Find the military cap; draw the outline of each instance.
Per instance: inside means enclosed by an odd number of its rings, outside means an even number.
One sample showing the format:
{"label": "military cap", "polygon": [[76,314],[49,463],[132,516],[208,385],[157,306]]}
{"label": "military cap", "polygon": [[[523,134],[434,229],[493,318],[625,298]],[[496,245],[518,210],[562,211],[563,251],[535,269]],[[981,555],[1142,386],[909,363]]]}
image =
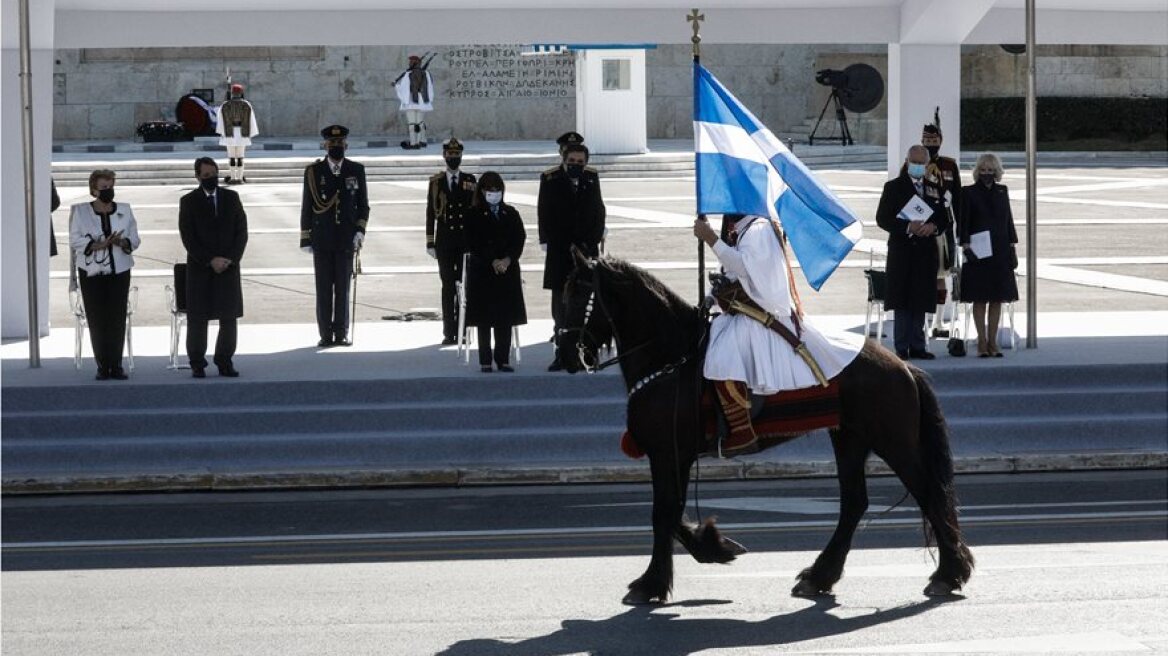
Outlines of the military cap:
{"label": "military cap", "polygon": [[556,143],[561,146],[579,144],[583,143],[584,139],[582,135],[574,131],[570,131],[563,134],[558,138],[556,139]]}
{"label": "military cap", "polygon": [[331,125],[321,130],[321,136],[326,140],[346,138],[349,133],[349,128],[339,125]]}
{"label": "military cap", "polygon": [[421,60],[421,57],[417,55],[412,54],[408,56],[408,61],[413,62],[417,62]]}
{"label": "military cap", "polygon": [[230,93],[238,93],[242,94],[244,91],[244,85],[237,83],[235,83],[230,86]]}
{"label": "military cap", "polygon": [[939,115],[939,105],[935,109],[933,122],[923,125],[922,138],[935,135],[935,136],[942,137],[941,127],[941,123]]}
{"label": "military cap", "polygon": [[464,148],[463,144],[455,137],[451,137],[443,143],[442,147],[443,151],[456,152],[463,152]]}

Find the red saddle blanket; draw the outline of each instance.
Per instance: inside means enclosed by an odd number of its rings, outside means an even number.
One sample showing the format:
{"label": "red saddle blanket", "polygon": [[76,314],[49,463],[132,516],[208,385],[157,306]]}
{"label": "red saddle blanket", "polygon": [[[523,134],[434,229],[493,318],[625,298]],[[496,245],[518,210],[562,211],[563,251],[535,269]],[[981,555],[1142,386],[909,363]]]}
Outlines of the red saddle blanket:
{"label": "red saddle blanket", "polygon": [[[838,427],[840,414],[839,389],[837,380],[832,380],[827,387],[818,386],[788,391],[765,397],[764,405],[752,421],[762,449],[785,442],[817,429]],[[716,446],[717,434],[717,417],[714,406],[715,402],[713,388],[708,386],[702,398],[702,415],[705,419],[705,434],[711,449]],[[621,436],[621,451],[631,458],[639,458],[644,455],[626,430]]]}

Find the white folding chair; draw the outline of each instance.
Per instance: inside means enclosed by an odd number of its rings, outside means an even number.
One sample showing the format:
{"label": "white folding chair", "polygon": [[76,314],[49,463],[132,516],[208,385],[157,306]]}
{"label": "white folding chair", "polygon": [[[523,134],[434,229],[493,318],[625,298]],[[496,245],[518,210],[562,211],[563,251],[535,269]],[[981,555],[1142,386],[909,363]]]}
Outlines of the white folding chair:
{"label": "white folding chair", "polygon": [[187,267],[186,263],[175,263],[174,268],[174,276],[173,285],[165,285],[170,313],[170,362],[167,368],[173,370],[190,369],[189,364],[180,364],[178,360],[179,346],[182,330],[187,323],[186,280]]}
{"label": "white folding chair", "polygon": [[879,269],[870,268],[863,271],[867,282],[868,290],[865,321],[865,337],[873,336],[873,317],[875,320],[875,336],[878,342],[882,341],[886,313],[884,308],[886,285],[886,271]]}

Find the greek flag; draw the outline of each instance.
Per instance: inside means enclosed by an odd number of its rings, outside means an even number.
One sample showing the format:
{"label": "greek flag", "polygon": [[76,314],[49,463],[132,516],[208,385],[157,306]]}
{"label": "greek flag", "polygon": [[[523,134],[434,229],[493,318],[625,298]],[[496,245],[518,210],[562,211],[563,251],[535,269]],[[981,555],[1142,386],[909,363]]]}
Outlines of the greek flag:
{"label": "greek flag", "polygon": [[697,210],[699,214],[749,214],[780,219],[790,244],[807,280],[817,291],[861,238],[862,225],[855,215],[794,156],[792,152],[743,105],[706,68],[694,63],[694,125],[697,186]]}

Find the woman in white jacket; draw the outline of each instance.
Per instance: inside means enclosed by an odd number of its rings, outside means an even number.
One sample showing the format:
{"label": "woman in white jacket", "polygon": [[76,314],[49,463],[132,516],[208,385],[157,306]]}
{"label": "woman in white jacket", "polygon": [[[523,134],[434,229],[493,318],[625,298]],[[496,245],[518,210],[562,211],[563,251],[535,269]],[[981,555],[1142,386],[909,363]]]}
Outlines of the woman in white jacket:
{"label": "woman in white jacket", "polygon": [[98,368],[96,380],[123,380],[128,377],[121,364],[125,338],[127,305],[133,259],[131,254],[140,244],[136,221],[129,204],[114,202],[115,173],[109,169],[98,169],[89,176],[89,188],[94,201],[72,205],[70,220],[70,243],[73,261],[76,268],[89,328],[91,343]]}

